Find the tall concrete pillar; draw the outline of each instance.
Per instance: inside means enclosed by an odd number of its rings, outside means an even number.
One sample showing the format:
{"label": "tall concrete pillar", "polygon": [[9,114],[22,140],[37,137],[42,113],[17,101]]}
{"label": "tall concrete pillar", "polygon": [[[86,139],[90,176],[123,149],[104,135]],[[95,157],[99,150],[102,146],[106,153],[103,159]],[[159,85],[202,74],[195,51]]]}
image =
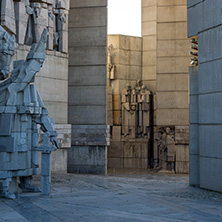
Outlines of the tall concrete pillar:
{"label": "tall concrete pillar", "polygon": [[190,124],[189,133],[189,152],[190,160],[189,179],[189,183],[191,186],[195,186],[199,187],[200,179],[200,168],[199,163],[200,165],[199,156],[199,101],[198,74],[198,66],[194,66],[196,67],[190,67],[189,72],[189,84],[190,82],[189,88],[190,94],[189,115]]}
{"label": "tall concrete pillar", "polygon": [[106,65],[107,61],[106,57],[107,47],[107,0],[71,0],[70,5],[69,30],[69,76],[68,99],[68,120],[72,127],[72,146],[68,154],[68,172],[73,173],[88,173],[105,174],[107,166],[107,142],[108,128],[106,124]]}

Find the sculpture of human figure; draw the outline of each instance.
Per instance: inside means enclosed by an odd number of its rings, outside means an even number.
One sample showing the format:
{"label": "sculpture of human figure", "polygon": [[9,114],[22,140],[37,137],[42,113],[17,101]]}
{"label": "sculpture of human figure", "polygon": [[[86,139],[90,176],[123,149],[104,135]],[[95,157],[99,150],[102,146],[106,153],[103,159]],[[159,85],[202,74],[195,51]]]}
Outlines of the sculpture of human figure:
{"label": "sculpture of human figure", "polygon": [[125,88],[122,90],[121,95],[122,112],[122,133],[125,137],[126,136],[130,134],[129,130],[130,131],[129,127],[130,125],[130,111],[131,95],[131,87],[129,83],[127,83]]}
{"label": "sculpture of human figure", "polygon": [[146,86],[142,84],[141,86],[141,90],[140,90],[138,102],[139,104],[139,133],[143,135],[142,136],[148,135],[148,130],[150,126],[150,96],[151,92],[148,90]]}
{"label": "sculpture of human figure", "polygon": [[38,136],[37,124],[41,125],[41,130],[48,135],[51,142],[56,148],[60,147],[56,138],[56,133],[53,120],[49,116],[49,114],[40,96],[34,83],[35,76],[42,66],[45,59],[45,44],[47,41],[47,29],[44,30],[38,43],[33,44],[27,56],[26,60],[15,61],[13,65],[14,69],[9,78],[10,70],[10,65],[15,48],[15,37],[11,37],[0,25],[0,73],[1,79],[6,79],[0,83],[0,196],[13,199],[15,196],[9,189],[11,180],[17,177],[20,177],[20,182],[19,186],[23,192],[35,192],[40,190],[32,184],[32,175],[36,175],[38,172],[38,151],[37,153],[39,134]]}
{"label": "sculpture of human figure", "polygon": [[25,42],[23,42],[27,45],[32,45],[33,43],[37,43],[39,40],[39,36],[38,29],[37,24],[38,26],[37,18],[39,17],[40,11],[40,7],[41,7],[40,3],[35,3],[34,6],[36,7],[31,7],[30,2],[29,0],[25,0],[26,13],[29,15],[26,32],[25,38]]}
{"label": "sculpture of human figure", "polygon": [[114,80],[115,78],[115,66],[112,62],[112,54],[115,49],[114,48],[112,44],[110,44],[108,48],[107,63],[108,78],[111,80]]}

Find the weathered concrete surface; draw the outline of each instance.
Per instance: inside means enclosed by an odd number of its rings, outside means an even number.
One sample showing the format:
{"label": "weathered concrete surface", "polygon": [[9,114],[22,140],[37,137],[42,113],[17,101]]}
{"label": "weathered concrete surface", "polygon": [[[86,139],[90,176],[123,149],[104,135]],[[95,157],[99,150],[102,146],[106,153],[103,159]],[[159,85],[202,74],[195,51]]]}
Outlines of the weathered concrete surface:
{"label": "weathered concrete surface", "polygon": [[152,173],[140,173],[130,172],[132,173],[124,176],[119,174],[106,176],[84,175],[67,175],[57,174],[52,176],[52,193],[51,198],[44,198],[37,194],[21,194],[17,200],[13,201],[0,199],[0,221],[23,221],[29,221],[33,222],[38,221],[51,221],[55,222],[60,221],[85,221],[89,222],[108,221],[114,221],[123,222],[128,221],[165,222],[178,222],[182,221],[203,222],[207,222],[212,221],[217,222],[222,221],[222,194],[194,188],[188,186],[188,176],[163,175]]}

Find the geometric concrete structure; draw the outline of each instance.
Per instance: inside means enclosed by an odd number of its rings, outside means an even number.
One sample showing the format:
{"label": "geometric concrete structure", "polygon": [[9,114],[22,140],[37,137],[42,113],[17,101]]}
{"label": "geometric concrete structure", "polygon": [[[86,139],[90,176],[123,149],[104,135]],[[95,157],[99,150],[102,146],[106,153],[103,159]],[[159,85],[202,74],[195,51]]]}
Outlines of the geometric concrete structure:
{"label": "geometric concrete structure", "polygon": [[106,124],[106,72],[107,32],[107,0],[101,0],[89,1],[83,0],[70,0],[69,27],[69,78],[68,101],[69,105],[68,112],[68,121],[72,126],[72,145],[68,155],[68,172],[79,173],[93,173],[106,174],[107,161],[106,159],[107,153],[107,136],[109,133],[109,129]]}
{"label": "geometric concrete structure", "polygon": [[[167,151],[166,160],[172,161],[176,161],[174,169],[176,173],[188,173],[189,169],[189,123],[188,75],[188,68],[191,58],[189,54],[190,48],[190,44],[187,38],[187,9],[186,0],[172,0],[174,1],[160,0],[155,1],[149,0],[142,0],[142,37],[143,41],[142,50],[142,79],[145,85],[155,94],[154,103],[154,120],[155,130],[154,154],[153,159],[154,163],[154,167],[159,167],[160,151],[164,145]],[[165,136],[167,128],[172,136],[174,145],[170,142],[169,146],[163,144],[167,143]],[[167,170],[172,170],[170,165]]]}
{"label": "geometric concrete structure", "polygon": [[222,157],[221,146],[222,142],[221,138],[222,128],[221,104],[222,96],[221,90],[222,80],[221,72],[222,56],[221,49],[222,45],[221,22],[222,1],[198,0],[194,1],[188,0],[187,4],[188,10],[188,37],[195,38],[198,42],[198,66],[194,67],[190,67],[190,142],[190,185],[199,186],[203,188],[222,192]]}

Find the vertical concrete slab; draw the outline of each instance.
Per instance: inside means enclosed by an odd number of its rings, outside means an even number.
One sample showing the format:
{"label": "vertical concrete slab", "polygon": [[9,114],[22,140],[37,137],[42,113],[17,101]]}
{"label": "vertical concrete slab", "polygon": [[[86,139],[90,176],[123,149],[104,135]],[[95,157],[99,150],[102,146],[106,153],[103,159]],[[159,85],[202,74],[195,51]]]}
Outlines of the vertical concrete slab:
{"label": "vertical concrete slab", "polygon": [[[106,157],[107,153],[106,150],[108,130],[106,124],[106,62],[107,40],[107,0],[90,1],[86,0],[82,1],[78,0],[70,0],[69,33],[69,53],[70,51],[69,62],[68,113],[68,121],[72,126],[72,140],[72,146],[68,154],[68,172],[73,173],[88,173],[105,174],[107,165]],[[77,159],[82,159],[80,164]],[[87,81],[83,79],[87,76]]]}

